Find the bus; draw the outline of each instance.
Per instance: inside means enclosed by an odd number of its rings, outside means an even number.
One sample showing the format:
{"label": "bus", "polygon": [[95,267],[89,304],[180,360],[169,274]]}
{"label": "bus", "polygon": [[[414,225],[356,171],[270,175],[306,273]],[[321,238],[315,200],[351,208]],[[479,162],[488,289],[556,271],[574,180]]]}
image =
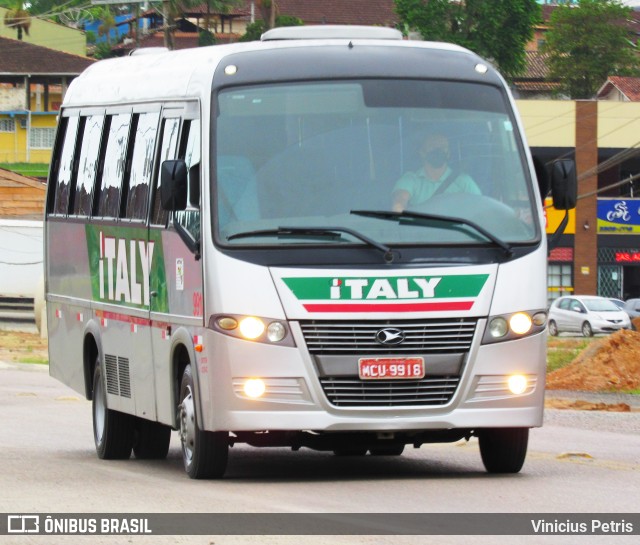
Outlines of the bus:
{"label": "bus", "polygon": [[71,83],[64,97],[50,170],[45,219],[45,278],[51,375],[91,400],[95,447],[101,459],[165,459],[173,430],[178,431],[186,473],[192,478],[222,478],[227,467],[230,446],[237,444],[315,449],[340,456],[400,456],[405,447],[477,438],[482,461],[490,473],[517,473],[525,462],[529,429],[542,425],[546,356],[546,241],[542,201],[551,186],[557,209],[574,207],[575,173],[571,160],[544,165],[531,156],[509,89],[495,68],[474,53],[450,44],[406,40],[394,29],[326,26],[272,29],[258,41],[176,51],[152,50],[95,63]]}

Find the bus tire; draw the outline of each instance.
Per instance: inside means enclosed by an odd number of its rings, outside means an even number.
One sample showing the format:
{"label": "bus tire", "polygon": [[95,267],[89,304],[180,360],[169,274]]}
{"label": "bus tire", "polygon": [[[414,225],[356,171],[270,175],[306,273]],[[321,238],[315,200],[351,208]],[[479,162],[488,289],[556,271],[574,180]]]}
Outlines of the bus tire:
{"label": "bus tire", "polygon": [[358,447],[351,448],[347,447],[341,447],[333,450],[334,455],[340,457],[346,457],[365,456],[367,453],[367,449]]}
{"label": "bus tire", "polygon": [[133,451],[137,459],[163,459],[167,457],[171,436],[171,428],[158,422],[154,422],[138,417],[136,421],[133,447]]}
{"label": "bus tire", "polygon": [[521,469],[524,463],[526,456],[528,444],[529,428],[496,428],[494,429],[486,429],[480,430],[478,434],[481,457],[485,468],[490,473],[518,473]]}
{"label": "bus tire", "polygon": [[376,447],[370,449],[370,454],[373,456],[399,456],[403,454],[405,447],[404,443],[397,445],[388,445]]}
{"label": "bus tire", "polygon": [[195,391],[191,365],[187,365],[183,373],[180,388],[178,415],[182,453],[185,470],[191,479],[197,479],[221,478],[226,470],[228,459],[229,437],[227,432],[212,432],[201,430],[197,417]]}
{"label": "bus tire", "polygon": [[100,459],[130,459],[134,437],[134,416],[107,408],[105,383],[102,376],[102,372],[99,360],[95,364],[93,379],[93,386],[92,407],[94,438],[97,454]]}

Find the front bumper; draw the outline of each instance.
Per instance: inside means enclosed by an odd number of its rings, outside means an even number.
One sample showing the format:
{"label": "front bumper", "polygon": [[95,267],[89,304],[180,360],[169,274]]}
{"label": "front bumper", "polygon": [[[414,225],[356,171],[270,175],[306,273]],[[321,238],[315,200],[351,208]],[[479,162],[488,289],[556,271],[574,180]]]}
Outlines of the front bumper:
{"label": "front bumper", "polygon": [[[207,373],[199,376],[204,429],[215,431],[291,431],[312,430],[316,432],[355,431],[395,432],[425,430],[470,429],[485,427],[536,427],[542,425],[546,360],[546,332],[521,339],[487,345],[479,345],[486,321],[480,320],[470,351],[466,354],[456,389],[449,401],[440,405],[391,406],[383,407],[338,407],[330,403],[321,385],[317,363],[307,351],[300,329],[293,321],[291,327],[297,346],[292,348],[245,341],[208,330],[205,334]],[[262,378],[266,386],[265,394],[258,399],[251,399],[243,393],[244,380],[257,377]],[[523,394],[517,395],[510,392],[506,381],[513,374],[525,375],[529,383]],[[429,357],[425,356],[425,366],[429,366]]]}

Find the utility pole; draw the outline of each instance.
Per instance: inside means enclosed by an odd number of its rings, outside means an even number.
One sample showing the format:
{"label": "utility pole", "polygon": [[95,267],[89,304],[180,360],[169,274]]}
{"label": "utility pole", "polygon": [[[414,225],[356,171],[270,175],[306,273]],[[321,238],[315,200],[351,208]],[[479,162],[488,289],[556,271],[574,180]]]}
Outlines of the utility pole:
{"label": "utility pole", "polygon": [[[597,173],[598,157],[598,102],[593,100],[583,101],[578,99],[576,106],[575,140],[577,173],[579,181],[579,194],[591,194],[579,200],[576,210],[576,220],[574,262],[574,288],[576,294],[585,295],[597,295],[598,271],[597,210],[597,195],[598,177]],[[581,173],[592,172],[589,176],[582,178]]]}

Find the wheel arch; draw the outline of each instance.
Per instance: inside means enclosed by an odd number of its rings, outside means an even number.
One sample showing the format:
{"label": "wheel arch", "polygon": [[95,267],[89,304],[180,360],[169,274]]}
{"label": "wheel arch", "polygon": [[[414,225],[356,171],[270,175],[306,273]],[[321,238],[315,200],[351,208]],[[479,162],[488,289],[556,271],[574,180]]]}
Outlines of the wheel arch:
{"label": "wheel arch", "polygon": [[85,329],[83,343],[83,366],[85,389],[85,397],[89,400],[93,400],[93,377],[97,357],[102,362],[102,351],[100,331],[98,324],[90,320]]}
{"label": "wheel arch", "polygon": [[[179,393],[182,376],[187,365],[191,364],[194,383],[194,387],[196,391],[196,399],[195,408],[199,421],[202,422],[202,414],[200,400],[199,378],[197,370],[196,359],[195,353],[193,349],[193,339],[190,333],[184,328],[180,328],[171,335],[173,340],[170,358],[172,385],[173,406],[177,409],[179,403]],[[174,413],[174,428],[179,426],[177,410]]]}

